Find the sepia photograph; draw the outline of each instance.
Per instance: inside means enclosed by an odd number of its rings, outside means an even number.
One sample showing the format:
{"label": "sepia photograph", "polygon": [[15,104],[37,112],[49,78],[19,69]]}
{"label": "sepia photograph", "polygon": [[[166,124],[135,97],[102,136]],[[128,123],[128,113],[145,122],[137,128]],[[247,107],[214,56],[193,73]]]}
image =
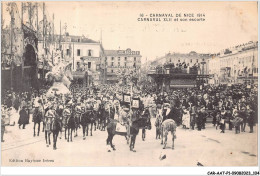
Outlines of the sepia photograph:
{"label": "sepia photograph", "polygon": [[[45,1],[1,1],[1,166],[6,167],[183,167],[258,167],[258,13],[258,1],[164,1]],[[258,170],[245,173],[259,175]]]}

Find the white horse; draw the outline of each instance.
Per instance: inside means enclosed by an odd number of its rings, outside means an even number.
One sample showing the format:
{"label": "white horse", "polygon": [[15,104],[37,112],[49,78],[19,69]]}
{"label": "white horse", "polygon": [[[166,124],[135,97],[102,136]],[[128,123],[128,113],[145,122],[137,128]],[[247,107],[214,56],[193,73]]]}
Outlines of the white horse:
{"label": "white horse", "polygon": [[[172,149],[174,149],[174,139],[176,139],[176,130],[177,126],[174,120],[170,119],[168,119],[162,122],[162,130],[161,134],[162,134],[161,140],[161,144],[164,144],[163,149],[165,149],[167,145],[167,137],[169,132],[171,132],[172,136]],[[164,141],[163,143],[163,138],[165,138]]]}

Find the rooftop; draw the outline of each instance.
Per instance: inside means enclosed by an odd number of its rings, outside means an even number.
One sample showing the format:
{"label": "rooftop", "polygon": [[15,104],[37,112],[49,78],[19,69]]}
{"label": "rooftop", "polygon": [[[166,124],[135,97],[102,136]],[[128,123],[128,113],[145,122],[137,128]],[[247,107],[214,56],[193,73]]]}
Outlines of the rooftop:
{"label": "rooftop", "polygon": [[[61,40],[61,42],[71,42],[86,43],[100,43],[96,41],[95,41],[84,36],[77,36],[66,34],[68,35],[54,35],[54,41],[59,42],[60,38]],[[39,36],[38,40],[41,41],[43,40],[43,37],[41,36]],[[51,40],[51,39],[52,38],[48,39]]]}

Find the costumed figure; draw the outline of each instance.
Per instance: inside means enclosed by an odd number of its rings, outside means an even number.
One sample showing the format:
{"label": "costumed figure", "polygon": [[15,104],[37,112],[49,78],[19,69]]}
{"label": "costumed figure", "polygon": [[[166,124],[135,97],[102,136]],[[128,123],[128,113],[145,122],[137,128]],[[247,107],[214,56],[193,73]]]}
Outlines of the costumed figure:
{"label": "costumed figure", "polygon": [[54,65],[53,65],[49,63],[49,65],[52,65],[52,70],[46,74],[46,78],[49,82],[53,82],[53,83],[52,87],[48,90],[46,96],[49,97],[50,97],[61,94],[69,94],[71,93],[69,89],[71,82],[69,81],[73,79],[70,69],[71,65],[71,63],[70,63],[66,65],[60,61],[60,56],[58,56],[54,58]]}

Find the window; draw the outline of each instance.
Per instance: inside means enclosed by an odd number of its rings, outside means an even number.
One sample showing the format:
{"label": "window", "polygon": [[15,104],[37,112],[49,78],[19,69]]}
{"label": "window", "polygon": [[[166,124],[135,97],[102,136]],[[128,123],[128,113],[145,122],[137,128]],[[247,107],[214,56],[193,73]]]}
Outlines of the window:
{"label": "window", "polygon": [[107,57],[105,57],[105,61],[107,61]]}
{"label": "window", "polygon": [[114,58],[114,57],[111,58],[113,62]]}
{"label": "window", "polygon": [[114,66],[114,62],[111,62],[111,66]]}
{"label": "window", "polygon": [[78,42],[80,42],[80,39],[78,39]]}
{"label": "window", "polygon": [[118,62],[120,62],[120,57],[118,57]]}
{"label": "window", "polygon": [[92,56],[92,50],[88,50],[88,56]]}
{"label": "window", "polygon": [[192,59],[191,58],[190,63],[192,63]]}
{"label": "window", "polygon": [[111,69],[111,73],[115,72],[113,71],[115,70]]}
{"label": "window", "polygon": [[180,60],[177,61],[180,62]]}
{"label": "window", "polygon": [[88,62],[88,69],[92,68],[91,67],[91,62]]}
{"label": "window", "polygon": [[118,66],[120,66],[120,62],[118,62]]}
{"label": "window", "polygon": [[125,57],[125,61],[127,61],[127,57]]}
{"label": "window", "polygon": [[198,59],[196,61],[198,64]]}
{"label": "window", "polygon": [[70,55],[70,50],[68,49],[67,48],[66,53],[67,56]]}
{"label": "window", "polygon": [[136,57],[134,57],[134,61],[136,61]]}
{"label": "window", "polygon": [[126,62],[125,64],[125,68],[127,66]]}
{"label": "window", "polygon": [[77,56],[80,56],[80,49],[77,49]]}

